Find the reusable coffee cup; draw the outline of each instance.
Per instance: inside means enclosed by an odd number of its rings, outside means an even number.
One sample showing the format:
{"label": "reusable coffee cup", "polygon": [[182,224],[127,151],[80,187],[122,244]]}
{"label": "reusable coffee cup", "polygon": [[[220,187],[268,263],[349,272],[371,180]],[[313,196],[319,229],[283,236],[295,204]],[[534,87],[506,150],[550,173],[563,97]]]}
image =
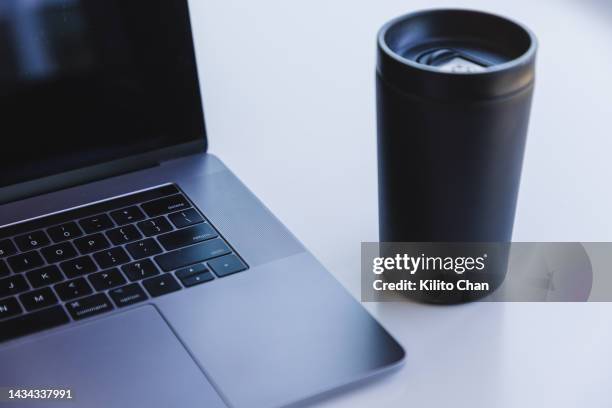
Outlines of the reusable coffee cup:
{"label": "reusable coffee cup", "polygon": [[502,17],[478,11],[455,9],[434,9],[407,14],[384,25],[378,35],[377,70],[377,97],[380,242],[507,242],[511,240],[535,77],[536,38],[525,26]]}

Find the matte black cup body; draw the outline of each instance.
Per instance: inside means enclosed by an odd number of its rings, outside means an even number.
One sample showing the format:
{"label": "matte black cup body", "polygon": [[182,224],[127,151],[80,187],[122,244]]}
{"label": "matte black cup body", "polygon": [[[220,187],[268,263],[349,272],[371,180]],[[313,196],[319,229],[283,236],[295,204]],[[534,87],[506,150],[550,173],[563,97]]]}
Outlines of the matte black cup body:
{"label": "matte black cup body", "polygon": [[511,240],[534,83],[536,41],[530,31],[521,25],[501,17],[476,11],[442,9],[408,14],[390,22],[381,29],[378,36],[377,97],[380,242],[507,242]]}

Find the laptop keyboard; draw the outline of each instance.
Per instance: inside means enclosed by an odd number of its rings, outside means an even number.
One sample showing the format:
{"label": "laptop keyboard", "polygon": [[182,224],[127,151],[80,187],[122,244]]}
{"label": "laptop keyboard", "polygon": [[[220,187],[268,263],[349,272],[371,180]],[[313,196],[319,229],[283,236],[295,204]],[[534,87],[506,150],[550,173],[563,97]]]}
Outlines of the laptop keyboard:
{"label": "laptop keyboard", "polygon": [[90,317],[204,283],[246,270],[248,266],[230,246],[211,223],[174,184],[101,202],[13,225],[0,229],[0,342]]}

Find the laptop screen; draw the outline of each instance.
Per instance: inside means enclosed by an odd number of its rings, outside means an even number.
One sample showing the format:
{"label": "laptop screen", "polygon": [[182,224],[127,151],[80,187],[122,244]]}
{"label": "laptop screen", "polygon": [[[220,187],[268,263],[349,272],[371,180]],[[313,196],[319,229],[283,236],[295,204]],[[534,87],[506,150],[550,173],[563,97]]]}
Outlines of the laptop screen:
{"label": "laptop screen", "polygon": [[197,140],[204,142],[204,125],[186,0],[0,0],[0,187],[148,152]]}

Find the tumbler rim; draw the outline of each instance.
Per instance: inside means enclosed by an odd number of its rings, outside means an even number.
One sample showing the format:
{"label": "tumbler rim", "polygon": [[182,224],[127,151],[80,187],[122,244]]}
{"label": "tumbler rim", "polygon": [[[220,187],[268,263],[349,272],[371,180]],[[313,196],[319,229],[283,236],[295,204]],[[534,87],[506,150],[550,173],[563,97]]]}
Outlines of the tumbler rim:
{"label": "tumbler rim", "polygon": [[[466,8],[432,8],[404,14],[389,21],[379,30],[377,38],[378,48],[377,70],[381,76],[394,86],[411,93],[422,94],[429,97],[453,98],[461,98],[462,94],[467,98],[484,98],[502,96],[526,87],[533,82],[535,58],[538,44],[535,34],[525,25],[512,19],[492,13]],[[423,64],[405,57],[396,52],[387,42],[387,36],[390,30],[408,21],[423,16],[432,16],[437,14],[441,15],[464,14],[476,17],[502,21],[523,33],[530,43],[523,53],[504,62],[486,67],[478,72],[446,72],[434,67]]]}

